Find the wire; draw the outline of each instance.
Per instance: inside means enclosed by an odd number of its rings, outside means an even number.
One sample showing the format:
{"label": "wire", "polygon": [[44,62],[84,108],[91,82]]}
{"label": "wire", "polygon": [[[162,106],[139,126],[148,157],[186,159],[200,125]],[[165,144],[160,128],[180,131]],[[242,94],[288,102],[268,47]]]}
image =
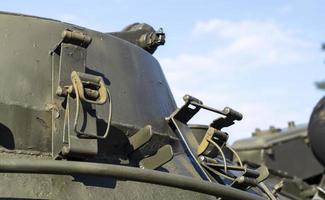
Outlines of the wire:
{"label": "wire", "polygon": [[202,163],[203,166],[210,171],[216,174],[217,175],[221,176],[232,181],[236,180],[234,179],[236,178],[231,177],[226,174],[220,172],[216,170],[209,166],[208,165],[207,163]]}
{"label": "wire", "polygon": [[79,89],[78,91],[77,83],[73,80],[72,82],[76,97],[76,107],[77,107],[75,115],[74,125],[74,129],[77,133],[79,136],[83,136],[89,138],[105,139],[108,136],[110,128],[112,116],[112,100],[110,92],[108,88],[106,86],[106,90],[108,95],[109,107],[107,123],[107,127],[105,132],[103,136],[99,136],[94,134],[83,133],[83,132],[77,130],[77,123],[79,118],[80,102]]}
{"label": "wire", "polygon": [[210,139],[208,138],[207,140],[211,143],[217,148],[221,155],[223,159],[224,163],[224,169],[226,173],[227,171],[227,164],[225,156],[220,146],[216,143]]}
{"label": "wire", "polygon": [[241,167],[243,167],[242,161],[241,160],[239,156],[235,150],[231,147],[227,145],[226,146],[231,152],[232,150],[232,152],[236,157]]}

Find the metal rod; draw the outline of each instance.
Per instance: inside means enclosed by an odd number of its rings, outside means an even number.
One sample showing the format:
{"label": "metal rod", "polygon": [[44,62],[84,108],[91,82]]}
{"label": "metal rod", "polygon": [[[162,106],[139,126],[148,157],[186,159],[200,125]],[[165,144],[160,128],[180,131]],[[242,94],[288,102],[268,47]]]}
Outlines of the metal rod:
{"label": "metal rod", "polygon": [[210,110],[209,111],[217,113],[222,115],[226,115],[223,111],[210,107],[205,105],[194,102],[190,102],[190,104],[193,104],[191,105],[197,106],[206,110]]}
{"label": "metal rod", "polygon": [[74,175],[76,174],[100,176],[106,176],[115,178],[155,184],[178,188],[202,193],[215,196],[220,197],[224,200],[240,200],[244,199],[249,200],[266,200],[263,197],[250,193],[226,186],[179,175],[171,174],[169,173],[137,168],[118,165],[83,162],[69,161],[45,160],[10,159],[6,158],[0,158],[0,172],[5,173],[21,173],[44,174]]}

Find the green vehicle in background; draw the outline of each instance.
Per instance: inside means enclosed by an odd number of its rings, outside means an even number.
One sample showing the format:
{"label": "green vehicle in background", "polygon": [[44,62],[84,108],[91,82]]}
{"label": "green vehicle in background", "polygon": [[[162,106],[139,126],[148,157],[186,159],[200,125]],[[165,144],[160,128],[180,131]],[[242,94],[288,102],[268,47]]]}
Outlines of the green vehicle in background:
{"label": "green vehicle in background", "polygon": [[[134,23],[119,32],[104,33],[50,19],[19,14],[0,12],[0,61],[1,65],[0,82],[2,86],[0,90],[0,177],[2,181],[0,192],[0,199],[182,199],[186,200],[209,199],[235,200],[252,199],[300,199],[321,196],[323,167],[314,158],[306,144],[305,132],[298,135],[303,155],[315,164],[307,171],[296,169],[286,173],[285,169],[275,169],[261,158],[254,155],[265,151],[263,145],[277,143],[271,139],[260,142],[245,142],[246,149],[240,149],[240,141],[232,147],[226,143],[229,135],[221,130],[242,119],[242,114],[228,107],[220,110],[204,105],[202,101],[189,95],[184,95],[184,105],[178,108],[158,62],[152,55],[160,45],[165,44],[165,35],[161,29],[157,31],[147,24]],[[218,118],[206,126],[200,125],[196,126],[188,124],[189,120],[202,109],[214,112]],[[292,190],[285,190],[287,181],[300,185],[291,187],[300,190],[299,194]],[[251,143],[257,143],[256,153],[249,150]]]}
{"label": "green vehicle in background", "polygon": [[[314,108],[309,120],[308,124],[295,125],[294,121],[288,122],[288,127],[284,128],[276,128],[272,126],[267,130],[256,129],[251,138],[243,139],[236,141],[232,146],[236,151],[241,160],[249,167],[266,166],[270,173],[269,180],[277,183],[275,189],[281,194],[290,199],[311,199],[316,200],[325,198],[325,178],[324,174],[325,158],[325,97],[323,97]],[[324,89],[325,82],[317,82],[316,85],[319,89]],[[238,159],[230,154],[230,158]]]}
{"label": "green vehicle in background", "polygon": [[310,144],[311,142],[309,138],[307,125],[296,125],[292,122],[290,122],[287,128],[281,129],[271,127],[267,130],[256,130],[251,138],[236,141],[232,146],[237,152],[242,161],[249,166],[258,166],[263,165],[267,167],[270,173],[268,180],[272,181],[277,184],[276,189],[280,193],[290,199],[323,199],[325,186],[324,167],[316,158],[313,153]]}

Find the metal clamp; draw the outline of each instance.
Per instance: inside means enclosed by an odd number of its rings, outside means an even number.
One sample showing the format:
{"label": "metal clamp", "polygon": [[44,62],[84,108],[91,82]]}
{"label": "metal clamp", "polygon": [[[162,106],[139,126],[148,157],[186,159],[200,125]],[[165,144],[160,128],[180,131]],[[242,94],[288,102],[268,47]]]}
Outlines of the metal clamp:
{"label": "metal clamp", "polygon": [[[211,175],[203,168],[198,156],[202,155],[207,149],[211,142],[218,151],[215,151],[213,148],[208,155],[214,155],[219,152],[222,156],[226,164],[226,160],[221,149],[220,145],[223,146],[228,138],[227,133],[219,131],[223,128],[227,127],[233,124],[235,120],[242,120],[242,114],[226,106],[223,110],[220,110],[204,105],[203,102],[196,98],[186,94],[183,98],[185,104],[172,113],[166,120],[168,120],[170,126],[178,135],[181,139],[181,143],[182,143],[195,168],[202,178],[205,180],[213,181]],[[200,111],[200,109],[205,109],[224,116],[219,118],[215,120],[210,124],[210,128],[201,144],[195,144],[197,143],[190,128],[189,128],[187,124],[190,119]],[[217,142],[214,137],[218,135],[223,137],[219,137],[216,139],[222,139],[219,144],[215,143]],[[224,165],[226,172],[227,167]]]}
{"label": "metal clamp", "polygon": [[[76,110],[74,124],[74,130],[77,134],[80,137],[95,138],[100,139],[104,139],[107,137],[110,127],[112,112],[112,107],[111,96],[108,88],[106,87],[102,77],[83,73],[74,71],[71,73],[72,87],[70,85],[68,92],[70,97],[74,92],[76,99]],[[95,134],[86,133],[81,131],[77,129],[79,116],[80,107],[80,100],[84,101],[91,104],[104,105],[108,100],[109,106],[109,111],[107,121],[107,127],[105,132],[103,136],[98,136]],[[99,88],[96,90],[90,89],[86,89],[83,85],[87,85],[93,88]],[[97,100],[91,100],[95,98]],[[86,96],[91,96],[89,97]]]}

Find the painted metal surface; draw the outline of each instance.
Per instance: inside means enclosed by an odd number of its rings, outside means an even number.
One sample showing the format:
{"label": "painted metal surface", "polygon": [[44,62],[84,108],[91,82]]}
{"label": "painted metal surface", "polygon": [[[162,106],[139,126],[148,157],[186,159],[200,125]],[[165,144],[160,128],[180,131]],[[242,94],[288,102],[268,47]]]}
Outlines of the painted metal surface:
{"label": "painted metal surface", "polygon": [[[163,153],[163,165],[159,168],[160,156],[154,158],[158,171],[169,172],[169,178],[173,174],[187,176],[199,180],[201,179],[182,145],[179,137],[169,125],[165,118],[173,113],[177,108],[169,87],[158,62],[150,53],[115,34],[103,33],[49,19],[10,13],[0,13],[0,59],[1,65],[0,86],[0,146],[0,157],[12,159],[43,160],[72,160],[78,160],[83,162],[121,165],[132,167],[139,167],[139,162],[167,146],[167,154]],[[23,169],[22,173],[0,173],[2,184],[0,188],[0,197],[9,198],[50,199],[176,199],[215,199],[215,196],[202,194],[203,189],[197,188],[192,191],[152,184],[128,180],[94,176],[84,174],[28,174]],[[84,95],[82,101],[83,119],[77,122],[87,131],[95,131],[97,137],[82,137],[77,134],[67,138],[64,133],[71,123],[65,123],[66,116],[72,118],[76,110],[78,90],[84,90],[83,83],[101,77],[100,88],[109,88],[112,108],[94,103],[91,99],[104,95],[103,90],[86,90],[85,95],[90,95],[89,102]],[[66,87],[70,89],[74,79],[69,79],[73,71],[82,76],[84,81],[79,80],[79,86],[67,93],[58,93],[58,88]],[[74,137],[80,142],[74,148],[75,154],[64,150],[64,143]],[[138,137],[131,137],[144,127],[150,127],[150,132]],[[250,198],[263,198],[251,193],[244,193]],[[101,137],[107,128],[110,127],[107,137]],[[72,112],[66,115],[68,104]],[[74,41],[67,41],[66,36]],[[60,46],[59,54],[55,51]],[[139,138],[134,141],[128,138]],[[111,112],[111,120],[107,119]]]}

